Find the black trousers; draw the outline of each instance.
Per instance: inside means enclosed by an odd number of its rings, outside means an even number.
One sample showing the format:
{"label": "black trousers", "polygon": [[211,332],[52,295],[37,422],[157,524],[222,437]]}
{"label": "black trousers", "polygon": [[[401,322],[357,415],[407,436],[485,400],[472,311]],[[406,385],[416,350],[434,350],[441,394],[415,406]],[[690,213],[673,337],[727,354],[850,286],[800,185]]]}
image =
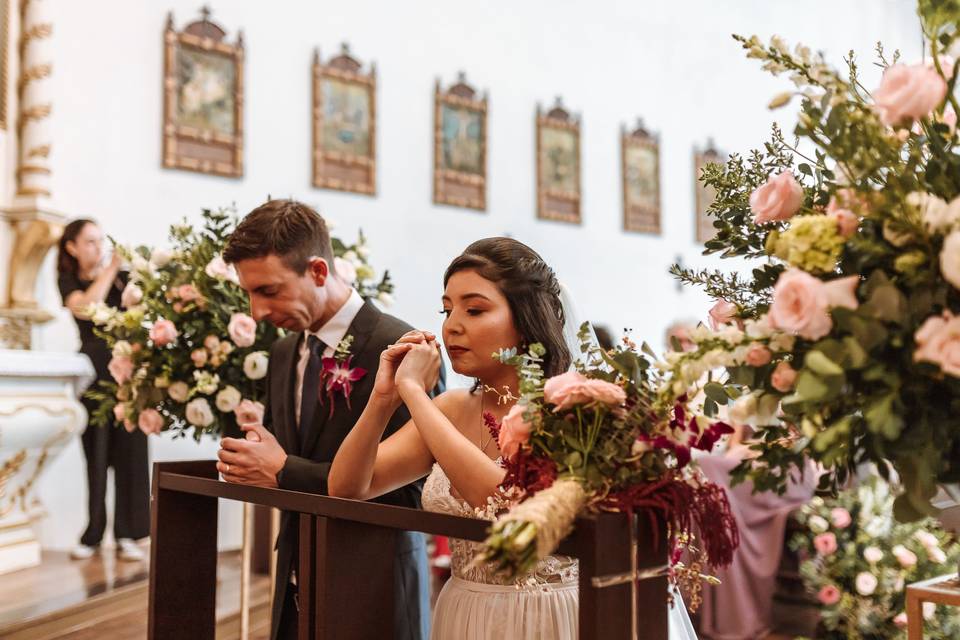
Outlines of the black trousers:
{"label": "black trousers", "polygon": [[[150,493],[147,437],[139,428],[130,433],[123,426],[112,424],[103,428],[88,424],[81,438],[86,461],[88,489],[88,525],[80,540],[82,544],[90,546],[99,545],[104,535],[107,521],[106,503],[107,471],[111,466],[114,470],[115,505],[113,529],[115,539],[125,538],[138,539],[148,536],[150,531]],[[97,405],[85,397],[82,402],[91,413]]]}
{"label": "black trousers", "polygon": [[297,599],[297,589],[289,583],[285,591],[285,596],[277,634],[277,640],[297,640],[298,636],[298,631],[299,609]]}

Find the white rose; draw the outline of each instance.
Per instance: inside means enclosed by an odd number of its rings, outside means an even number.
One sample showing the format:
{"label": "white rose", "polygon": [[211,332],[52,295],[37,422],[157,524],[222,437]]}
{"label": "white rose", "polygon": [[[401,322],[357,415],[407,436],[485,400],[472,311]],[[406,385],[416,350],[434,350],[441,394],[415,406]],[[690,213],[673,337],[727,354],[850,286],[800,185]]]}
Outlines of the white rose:
{"label": "white rose", "polygon": [[218,254],[206,265],[205,272],[209,277],[221,280],[226,280],[235,283],[239,282],[235,269],[233,265],[229,265],[223,260],[222,256]]}
{"label": "white rose", "polygon": [[208,427],[214,422],[214,416],[210,406],[206,399],[202,398],[196,398],[188,403],[185,410],[187,420],[190,424],[201,427]]}
{"label": "white rose", "polygon": [[130,357],[132,354],[132,347],[128,341],[124,340],[118,340],[114,345],[112,352],[113,357]]}
{"label": "white rose", "polygon": [[818,515],[813,515],[808,519],[807,523],[812,532],[819,534],[826,532],[829,528],[829,523],[822,517]]}
{"label": "white rose", "polygon": [[131,261],[131,268],[135,273],[142,274],[152,274],[153,272],[150,262],[138,254],[134,254]]}
{"label": "white rose", "polygon": [[947,558],[945,552],[938,546],[932,546],[930,547],[926,547],[927,552],[931,560],[932,561],[938,564],[942,564],[946,562]]}
{"label": "white rose", "polygon": [[233,411],[239,404],[242,399],[241,392],[234,387],[229,385],[216,394],[215,402],[217,409],[225,413]]}
{"label": "white rose", "polygon": [[219,375],[204,371],[195,370],[194,372],[195,384],[197,391],[205,395],[209,395],[214,393],[218,389],[220,380]]}
{"label": "white rose", "polygon": [[855,581],[856,588],[859,593],[864,596],[868,596],[874,593],[878,584],[878,580],[872,573],[864,571],[857,575]]}
{"label": "white rose", "polygon": [[243,370],[245,374],[249,379],[254,380],[262,379],[267,374],[268,358],[267,352],[263,351],[258,351],[248,354],[244,359],[243,366]]}
{"label": "white rose", "polygon": [[150,261],[156,268],[161,268],[167,265],[174,258],[174,252],[167,249],[157,248],[151,254]]}
{"label": "white rose", "polygon": [[929,230],[934,231],[940,231],[952,225],[948,220],[948,216],[949,208],[946,202],[941,199],[926,192],[919,191],[911,193],[907,196],[906,201],[907,205],[916,209],[920,212],[922,220]]}
{"label": "white rose", "polygon": [[882,550],[874,546],[870,546],[865,548],[863,554],[865,560],[871,564],[876,564],[883,558],[883,554]]}
{"label": "white rose", "polygon": [[129,282],[124,289],[121,295],[121,305],[126,308],[130,308],[133,307],[141,302],[143,298],[143,293],[141,288],[136,284],[132,282]]}
{"label": "white rose", "polygon": [[382,304],[387,307],[392,306],[394,302],[394,298],[389,293],[385,292],[380,292],[377,296],[377,300]]}
{"label": "white rose", "polygon": [[960,230],[951,233],[945,238],[940,256],[940,267],[945,279],[952,284],[955,288],[960,289]]}
{"label": "white rose", "polygon": [[352,263],[340,257],[336,257],[334,260],[334,268],[336,273],[342,281],[351,286],[356,282],[357,276],[357,271]]}
{"label": "white rose", "polygon": [[186,383],[179,381],[170,384],[167,392],[171,399],[180,403],[186,402],[189,396],[189,387]]}
{"label": "white rose", "polygon": [[938,546],[939,542],[936,536],[929,532],[923,530],[919,530],[914,533],[914,538],[927,548]]}
{"label": "white rose", "polygon": [[758,397],[752,393],[741,395],[741,396],[735,400],[728,413],[729,419],[736,423],[743,425],[750,424],[755,420],[758,407]]}

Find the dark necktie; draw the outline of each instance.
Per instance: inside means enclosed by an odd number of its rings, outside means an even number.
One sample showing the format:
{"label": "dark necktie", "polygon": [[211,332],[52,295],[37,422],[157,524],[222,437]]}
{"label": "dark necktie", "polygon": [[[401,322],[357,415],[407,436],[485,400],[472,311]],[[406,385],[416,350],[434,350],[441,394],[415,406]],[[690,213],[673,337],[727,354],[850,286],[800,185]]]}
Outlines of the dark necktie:
{"label": "dark necktie", "polygon": [[312,424],[319,398],[319,388],[322,363],[322,356],[325,346],[321,340],[314,335],[308,335],[307,342],[309,355],[303,377],[300,408],[299,435],[301,444],[305,441],[307,430]]}

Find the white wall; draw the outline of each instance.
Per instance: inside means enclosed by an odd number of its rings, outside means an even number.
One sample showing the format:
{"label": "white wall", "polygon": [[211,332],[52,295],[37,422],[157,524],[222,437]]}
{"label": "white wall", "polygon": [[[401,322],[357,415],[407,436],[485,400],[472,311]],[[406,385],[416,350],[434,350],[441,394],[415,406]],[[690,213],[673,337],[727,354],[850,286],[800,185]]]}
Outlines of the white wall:
{"label": "white wall", "polygon": [[[920,55],[919,31],[910,1],[874,0],[775,2],[764,0],[662,2],[542,0],[484,3],[356,0],[346,3],[238,0],[213,4],[214,19],[227,29],[231,42],[242,27],[246,44],[245,177],[238,181],[160,168],[162,37],[167,9],[173,9],[177,28],[196,18],[199,1],[59,0],[55,5],[55,99],[53,175],[54,199],[62,211],[99,218],[108,232],[125,242],[156,243],[165,238],[168,225],[184,216],[197,220],[200,208],[234,203],[244,213],[270,196],[292,196],[312,204],[336,223],[336,233],[350,239],[361,226],[369,236],[376,267],[389,267],[397,284],[395,313],[415,325],[438,330],[442,270],[471,240],[508,233],[539,250],[574,292],[583,314],[614,329],[631,326],[636,336],[659,346],[666,326],[677,318],[703,318],[709,301],[695,291],[678,292],[665,270],[678,255],[689,265],[708,264],[693,241],[693,182],[691,149],[711,136],[728,152],[759,146],[766,138],[773,115],[764,107],[774,94],[790,88],[786,79],[771,79],[743,55],[730,33],[780,35],[821,49],[837,64],[850,47],[860,52],[868,86],[875,86],[879,76],[869,63],[878,38],[910,59]],[[378,69],[378,195],[373,198],[310,188],[310,65],[313,48],[320,45],[326,59],[345,40],[365,63],[375,59]],[[462,68],[475,86],[490,91],[488,212],[434,206],[431,202],[433,84],[438,75],[448,84]],[[583,226],[543,222],[535,219],[534,110],[538,101],[547,106],[557,94],[583,116]],[[661,135],[663,236],[622,233],[618,127],[639,115]],[[53,515],[42,532],[49,547],[70,544],[83,526],[84,491],[79,447],[70,447],[40,489]],[[75,349],[75,331],[65,313],[37,334],[37,349]],[[153,459],[211,456],[216,446],[153,440]],[[50,270],[41,295],[48,309],[59,304]]]}

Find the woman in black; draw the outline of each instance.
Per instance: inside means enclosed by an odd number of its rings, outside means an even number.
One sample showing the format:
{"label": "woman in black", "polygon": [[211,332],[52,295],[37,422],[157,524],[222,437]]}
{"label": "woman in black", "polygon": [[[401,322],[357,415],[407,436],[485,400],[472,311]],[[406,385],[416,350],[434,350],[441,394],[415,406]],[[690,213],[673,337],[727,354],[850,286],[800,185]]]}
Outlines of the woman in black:
{"label": "woman in black", "polygon": [[[105,499],[108,467],[113,467],[115,492],[114,531],[119,559],[141,561],[145,555],[135,540],[149,536],[149,494],[148,449],[146,435],[138,429],[130,431],[114,423],[104,428],[88,425],[81,437],[86,460],[89,495],[88,508],[89,524],[71,555],[76,559],[86,559],[96,553],[105,531],[107,519]],[[58,285],[64,304],[72,313],[78,328],[81,343],[80,352],[90,357],[96,372],[97,380],[112,380],[108,370],[111,354],[106,342],[95,336],[93,324],[82,311],[91,303],[104,302],[113,307],[121,307],[121,294],[126,282],[126,273],[120,273],[120,257],[115,252],[107,265],[101,265],[103,254],[103,235],[97,224],[91,220],[79,219],[67,224],[59,243],[58,268]],[[96,404],[85,397],[81,400],[90,415],[96,408]]]}

